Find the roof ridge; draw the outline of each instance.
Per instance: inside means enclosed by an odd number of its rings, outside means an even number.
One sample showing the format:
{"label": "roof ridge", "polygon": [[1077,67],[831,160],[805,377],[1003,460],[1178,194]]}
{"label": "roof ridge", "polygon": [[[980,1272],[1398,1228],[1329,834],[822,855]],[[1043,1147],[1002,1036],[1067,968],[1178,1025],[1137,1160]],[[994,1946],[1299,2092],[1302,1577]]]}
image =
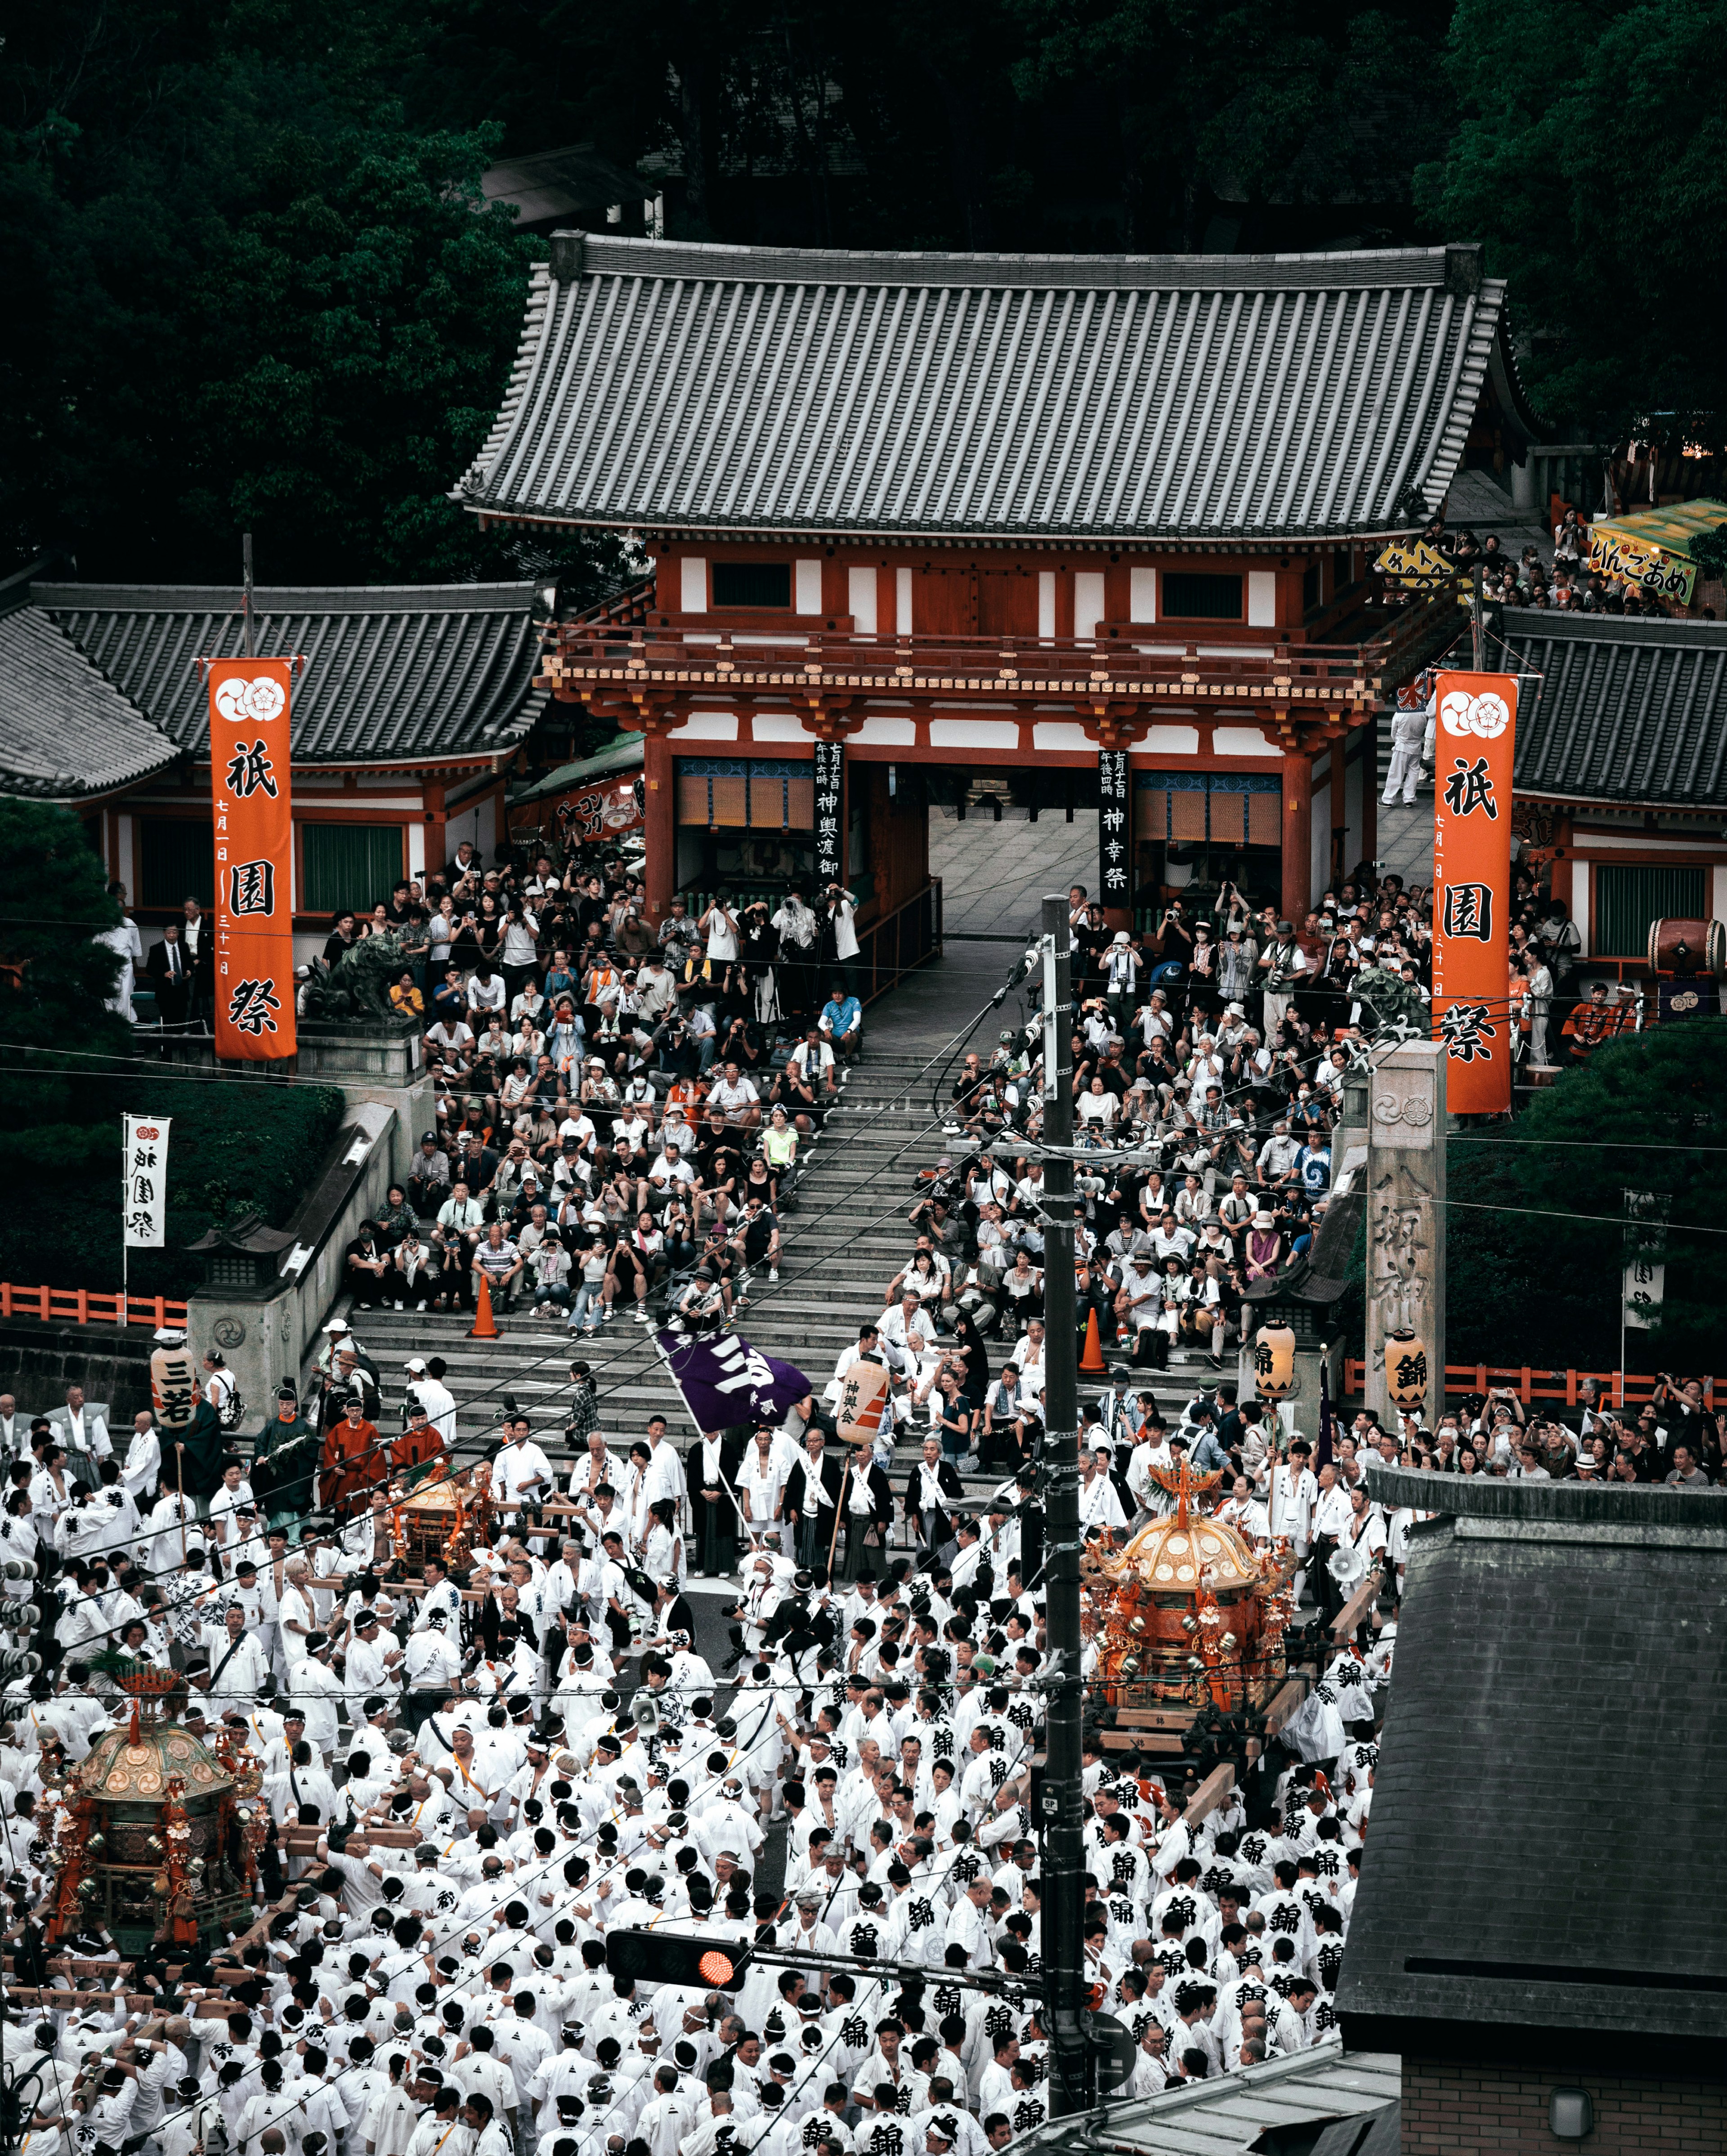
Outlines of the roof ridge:
{"label": "roof ridge", "polygon": [[584,275],[696,278],[725,283],[739,282],[1075,289],[1230,290],[1444,285],[1460,273],[1480,285],[1482,249],[1473,243],[1437,246],[1231,255],[953,252],[924,250],[822,249],[645,238],[573,230],[553,234],[553,275],[568,262]]}
{"label": "roof ridge", "polygon": [[[536,587],[531,580],[440,585],[254,586],[253,604],[256,613],[339,612],[358,613],[515,610],[529,608]],[[39,578],[31,584],[31,599],[36,606],[60,610],[237,613],[244,595],[241,586],[56,581]]]}

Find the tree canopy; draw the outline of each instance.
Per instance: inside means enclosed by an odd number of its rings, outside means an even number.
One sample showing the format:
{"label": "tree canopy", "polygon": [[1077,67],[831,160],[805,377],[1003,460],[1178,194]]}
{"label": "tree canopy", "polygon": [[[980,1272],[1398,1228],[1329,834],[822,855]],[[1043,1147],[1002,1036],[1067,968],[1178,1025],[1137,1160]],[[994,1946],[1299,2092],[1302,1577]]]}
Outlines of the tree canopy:
{"label": "tree canopy", "polygon": [[671,234],[739,242],[1067,251],[1316,249],[1480,238],[1508,275],[1534,393],[1557,423],[1601,439],[1656,423],[1712,434],[1719,410],[1724,116],[1717,99],[1727,0],[1600,0],[1560,18],[1526,0],[955,0],[942,9],[889,0],[861,14],[825,0],[671,0],[624,25],[597,0],[70,0],[16,17],[0,81],[0,265],[9,303],[0,418],[0,529],[12,560],[64,547],[85,575],[231,580],[245,527],[266,583],[523,574],[558,563],[597,588],[621,572],[610,544],[484,532],[447,498],[496,408],[518,338],[528,265],[544,249],[480,192],[488,162],[578,143],[616,178],[626,230],[639,228],[640,197],[661,196]]}
{"label": "tree canopy", "polygon": [[1727,115],[1719,88],[1727,65],[1727,0],[1596,0],[1559,15],[1530,0],[1457,0],[1445,65],[1460,114],[1446,157],[1417,173],[1417,198],[1437,228],[1485,240],[1493,270],[1510,277],[1515,322],[1529,341],[1528,383],[1549,418],[1595,440],[1668,430],[1719,443],[1727,408],[1727,369],[1720,331],[1727,270]]}
{"label": "tree canopy", "polygon": [[1450,1361],[1602,1370],[1617,1366],[1623,1267],[1642,1235],[1626,1229],[1627,1190],[1653,1199],[1666,1213],[1664,1297],[1658,1326],[1627,1335],[1627,1367],[1714,1371],[1720,1360],[1719,1274],[1727,1218],[1727,1105],[1719,1081],[1727,1045],[1727,1019],[1675,1022],[1611,1041],[1536,1099],[1513,1126],[1452,1145],[1448,1160],[1447,1357]]}
{"label": "tree canopy", "polygon": [[133,1252],[129,1276],[135,1292],[185,1297],[202,1276],[185,1247],[211,1226],[254,1208],[278,1226],[290,1218],[344,1116],[344,1096],[337,1087],[225,1078],[156,1061],[124,1019],[106,1009],[123,960],[94,936],[121,918],[79,818],[58,806],[0,797],[0,857],[8,865],[5,898],[0,901],[0,953],[9,970],[0,983],[13,1183],[31,1198],[0,1214],[0,1276],[22,1285],[78,1286],[110,1292],[121,1285],[121,1113],[172,1118],[165,1248]]}

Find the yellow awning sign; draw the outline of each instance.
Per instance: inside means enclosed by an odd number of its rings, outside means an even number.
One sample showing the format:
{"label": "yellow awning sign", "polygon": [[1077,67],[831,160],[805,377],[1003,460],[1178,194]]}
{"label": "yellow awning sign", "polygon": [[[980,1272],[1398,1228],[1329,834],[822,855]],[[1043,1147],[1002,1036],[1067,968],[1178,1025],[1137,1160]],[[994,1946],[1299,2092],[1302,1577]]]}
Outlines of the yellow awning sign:
{"label": "yellow awning sign", "polygon": [[1375,565],[1388,582],[1409,588],[1430,588],[1452,581],[1457,572],[1452,564],[1423,540],[1411,543],[1393,542],[1376,558]]}
{"label": "yellow awning sign", "polygon": [[1694,593],[1697,573],[1695,563],[1683,555],[1671,553],[1603,520],[1593,526],[1588,562],[1589,570],[1608,579],[1622,579],[1659,598],[1688,607]]}

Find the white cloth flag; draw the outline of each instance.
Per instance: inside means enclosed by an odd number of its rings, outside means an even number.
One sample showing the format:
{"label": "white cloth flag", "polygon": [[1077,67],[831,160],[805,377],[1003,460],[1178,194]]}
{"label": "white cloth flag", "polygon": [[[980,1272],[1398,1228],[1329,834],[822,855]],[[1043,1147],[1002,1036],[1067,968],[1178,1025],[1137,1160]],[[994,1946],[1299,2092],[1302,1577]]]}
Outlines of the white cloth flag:
{"label": "white cloth flag", "polygon": [[124,1116],[123,1194],[123,1242],[126,1248],[164,1247],[166,1175],[170,1119],[128,1114]]}

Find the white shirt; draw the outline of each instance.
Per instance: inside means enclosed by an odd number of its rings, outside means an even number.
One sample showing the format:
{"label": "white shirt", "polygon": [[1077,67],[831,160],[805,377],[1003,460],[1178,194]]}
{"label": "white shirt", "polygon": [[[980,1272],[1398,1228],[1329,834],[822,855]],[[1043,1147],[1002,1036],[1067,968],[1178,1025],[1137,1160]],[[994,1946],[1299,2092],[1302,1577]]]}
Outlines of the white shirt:
{"label": "white shirt", "polygon": [[540,1447],[531,1440],[524,1444],[509,1443],[503,1447],[492,1462],[492,1487],[512,1510],[522,1491],[537,1476],[543,1479],[539,1486],[545,1496],[555,1494],[555,1481],[549,1460]]}

